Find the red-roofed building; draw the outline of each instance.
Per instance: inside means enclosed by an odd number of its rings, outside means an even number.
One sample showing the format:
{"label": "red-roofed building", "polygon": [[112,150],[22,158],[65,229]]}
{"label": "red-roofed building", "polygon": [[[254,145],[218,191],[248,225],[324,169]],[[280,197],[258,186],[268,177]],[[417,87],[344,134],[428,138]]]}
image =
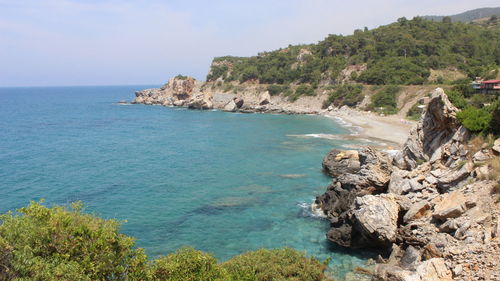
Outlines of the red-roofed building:
{"label": "red-roofed building", "polygon": [[480,90],[487,93],[492,92],[496,93],[500,91],[500,80],[485,80],[487,81],[482,81],[480,85]]}

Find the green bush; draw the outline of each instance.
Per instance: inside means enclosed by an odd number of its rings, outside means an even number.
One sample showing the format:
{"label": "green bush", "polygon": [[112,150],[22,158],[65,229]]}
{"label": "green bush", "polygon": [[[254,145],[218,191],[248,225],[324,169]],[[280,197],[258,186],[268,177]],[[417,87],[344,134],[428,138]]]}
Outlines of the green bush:
{"label": "green bush", "polygon": [[129,279],[136,280],[146,278],[146,257],[142,249],[133,249],[134,239],[118,233],[119,223],[113,220],[106,220],[80,213],[81,205],[75,203],[70,210],[60,207],[47,208],[38,203],[31,203],[29,206],[18,210],[19,214],[8,213],[0,216],[0,246],[2,250],[2,256],[0,270],[0,276],[8,276],[4,280],[16,279],[25,280],[125,280]]}
{"label": "green bush", "polygon": [[423,110],[422,108],[419,108],[419,104],[417,103],[415,103],[409,110],[407,113],[407,118],[410,120],[418,121],[421,117]]}
{"label": "green bush", "polygon": [[369,107],[372,110],[378,111],[387,114],[397,114],[397,94],[400,90],[400,87],[394,85],[390,85],[386,86],[376,93],[371,97],[371,103]]}
{"label": "green bush", "polygon": [[182,248],[172,254],[156,259],[152,266],[151,272],[153,280],[189,281],[206,280],[214,281],[218,280],[222,281],[226,280],[230,280],[228,275],[225,269],[218,265],[217,260],[212,255],[190,248]]}
{"label": "green bush", "polygon": [[314,96],[315,94],[314,88],[310,85],[306,84],[302,84],[296,88],[295,93],[298,96],[303,96],[301,95],[310,96]]}
{"label": "green bush", "polygon": [[481,109],[469,106],[457,113],[457,118],[462,124],[466,128],[473,132],[486,132],[489,130],[492,117],[491,113],[484,109]]}
{"label": "green bush", "polygon": [[187,80],[188,78],[188,76],[183,76],[185,75],[177,74],[179,75],[175,76],[175,79],[183,80]]}
{"label": "green bush", "polygon": [[226,269],[230,275],[230,280],[252,281],[263,280],[317,281],[326,280],[324,273],[327,266],[312,258],[307,258],[301,253],[289,248],[281,249],[271,250],[263,249],[247,253],[237,256],[222,264],[222,267]]}
{"label": "green bush", "polygon": [[468,104],[465,98],[462,93],[456,90],[452,90],[447,92],[447,95],[451,103],[456,107],[460,109],[464,109]]}
{"label": "green bush", "polygon": [[336,106],[340,106],[344,105],[351,106],[355,106],[363,100],[362,89],[363,91],[363,86],[359,84],[345,84],[338,87],[333,91],[328,94],[328,97],[323,104],[323,108],[325,108],[332,104]]}
{"label": "green bush", "polygon": [[141,280],[198,281],[207,280],[212,281],[221,280],[325,280],[324,273],[326,266],[313,258],[307,258],[301,253],[291,249],[265,250],[249,252],[233,258],[225,263],[219,264],[213,256],[190,248],[183,248],[171,254],[149,262],[143,250],[134,248],[134,239],[119,233],[119,223],[114,220],[105,220],[81,212],[82,205],[77,203],[68,209],[58,206],[48,208],[39,203],[32,203],[28,206],[20,209],[15,214],[10,212],[0,216],[0,280],[82,280],[86,281],[97,280]]}
{"label": "green bush", "polygon": [[267,89],[272,96],[278,95],[284,92],[289,89],[289,86],[283,85],[272,84],[268,86]]}

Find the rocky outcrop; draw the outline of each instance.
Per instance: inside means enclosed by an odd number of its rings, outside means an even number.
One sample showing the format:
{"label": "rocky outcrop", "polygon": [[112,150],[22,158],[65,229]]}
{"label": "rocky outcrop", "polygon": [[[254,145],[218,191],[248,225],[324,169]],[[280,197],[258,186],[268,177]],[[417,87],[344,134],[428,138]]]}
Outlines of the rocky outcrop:
{"label": "rocky outcrop", "polygon": [[[456,118],[457,108],[453,106],[442,89],[438,88],[433,92],[431,100],[423,113],[423,117],[416,127],[411,130],[408,138],[403,148],[394,158],[395,165],[402,169],[413,169],[420,163],[428,161],[432,164],[441,162],[449,167],[455,160],[463,160],[465,156],[463,153],[466,149],[464,146],[470,137],[470,133],[465,128],[461,127]],[[455,157],[450,158],[451,154]]]}
{"label": "rocky outcrop", "polygon": [[327,154],[324,159],[322,165],[325,172],[334,177],[339,176],[343,174],[350,173],[357,173],[360,169],[359,153],[355,150],[345,151],[334,149]]}
{"label": "rocky outcrop", "polygon": [[390,253],[389,258],[380,257],[376,266],[372,270],[372,280],[482,280],[495,280],[500,278],[497,270],[500,257],[500,240],[492,237],[500,235],[499,222],[500,212],[497,201],[498,195],[492,195],[495,186],[500,185],[500,181],[491,176],[494,165],[498,159],[494,144],[492,148],[484,146],[478,151],[472,151],[472,147],[467,144],[472,134],[461,126],[455,117],[457,109],[453,107],[442,90],[436,89],[421,120],[412,131],[402,150],[393,157],[369,148],[353,151],[332,150],[323,161],[323,169],[334,179],[324,194],[316,198],[315,206],[319,206],[331,222],[327,236],[329,240],[339,245],[352,248],[375,247],[381,254]]}
{"label": "rocky outcrop", "polygon": [[[302,97],[297,101],[293,102],[284,97],[271,97],[270,93],[262,85],[253,83],[239,84],[236,82],[224,84],[230,88],[226,88],[221,86],[222,81],[201,82],[189,77],[178,76],[171,79],[164,85],[160,88],[148,89],[135,92],[136,98],[131,102],[135,104],[158,105],[166,106],[185,107],[192,109],[218,109],[229,112],[254,113],[295,114],[317,114],[321,111],[322,97]],[[221,65],[226,65],[227,62],[216,62]],[[302,104],[301,100],[307,100],[306,104]]]}
{"label": "rocky outcrop", "polygon": [[186,106],[194,101],[191,100],[196,92],[200,93],[200,83],[191,77],[176,77],[171,79],[164,85],[160,88],[156,89],[148,89],[135,92],[136,97],[132,103],[139,104],[173,106]]}
{"label": "rocky outcrop", "polygon": [[353,217],[355,233],[359,235],[356,239],[356,244],[360,243],[375,246],[389,246],[395,241],[396,237],[398,217],[399,217],[400,206],[394,196],[385,194],[383,195],[368,195],[356,198],[353,209]]}

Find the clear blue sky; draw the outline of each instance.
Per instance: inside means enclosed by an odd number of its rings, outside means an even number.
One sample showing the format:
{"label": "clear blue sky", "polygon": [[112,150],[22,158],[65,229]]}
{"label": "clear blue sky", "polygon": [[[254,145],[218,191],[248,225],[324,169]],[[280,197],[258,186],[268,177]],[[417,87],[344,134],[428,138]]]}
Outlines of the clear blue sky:
{"label": "clear blue sky", "polygon": [[453,14],[476,8],[498,6],[498,1],[466,0],[408,0],[372,1],[304,0],[258,0],[246,1],[224,0],[199,1],[163,0],[0,0],[0,86],[160,84],[172,76],[181,73],[204,79],[213,56],[230,55],[248,56],[261,51],[277,49],[292,44],[317,42],[329,34],[350,34],[354,29],[366,26],[372,28],[395,21],[398,17],[434,14]]}

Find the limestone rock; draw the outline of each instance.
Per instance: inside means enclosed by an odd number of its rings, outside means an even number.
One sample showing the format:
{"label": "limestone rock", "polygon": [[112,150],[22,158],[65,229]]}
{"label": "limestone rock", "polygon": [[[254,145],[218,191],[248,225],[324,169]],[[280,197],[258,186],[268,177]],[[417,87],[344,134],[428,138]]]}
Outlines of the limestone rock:
{"label": "limestone rock", "polygon": [[444,259],[440,258],[434,258],[425,261],[419,265],[416,269],[416,274],[421,280],[430,281],[452,281],[452,275],[450,270],[446,266]]}
{"label": "limestone rock", "polygon": [[463,165],[460,169],[456,170],[450,170],[448,171],[444,174],[439,177],[437,184],[438,189],[442,192],[446,192],[447,191],[452,187],[456,186],[461,182],[468,178],[470,176],[474,166],[471,162],[467,162],[467,163]]}
{"label": "limestone rock", "polygon": [[373,243],[372,246],[386,246],[395,241],[397,228],[397,224],[399,212],[399,205],[393,197],[383,194],[385,195],[368,195],[356,198],[354,212],[355,221],[354,228],[358,231],[362,238],[360,239],[367,241],[368,244]]}
{"label": "limestone rock", "polygon": [[492,148],[493,152],[497,154],[498,156],[500,153],[500,138],[496,139]]}
{"label": "limestone rock", "polygon": [[237,108],[241,108],[244,104],[244,100],[241,98],[237,97],[236,96],[233,100]]}
{"label": "limestone rock", "polygon": [[259,105],[265,105],[270,103],[271,101],[271,97],[269,91],[266,91],[262,93],[259,98]]}
{"label": "limestone rock", "polygon": [[403,218],[403,221],[406,223],[413,220],[419,219],[426,216],[431,213],[430,212],[431,206],[429,202],[425,201],[421,201],[412,205],[408,211],[406,213]]}
{"label": "limestone rock", "polygon": [[407,182],[406,178],[409,172],[408,171],[395,168],[393,172],[391,174],[390,181],[388,187],[388,192],[390,193],[399,194],[403,194],[404,190],[406,189],[405,186]]}
{"label": "limestone rock", "polygon": [[323,168],[329,175],[334,176],[338,176],[347,173],[355,173],[360,170],[360,164],[358,151],[353,150],[343,151],[334,149],[328,153],[323,160],[322,164]]}
{"label": "limestone rock", "polygon": [[[403,169],[415,169],[418,165],[418,161],[427,160],[433,160],[430,162],[435,162],[442,159],[448,151],[453,143],[460,142],[465,142],[471,135],[465,128],[461,127],[456,117],[458,109],[452,105],[444,92],[441,88],[437,88],[432,94],[432,98],[424,112],[421,121],[410,132],[410,134],[402,149],[394,158],[395,165]],[[448,144],[447,148],[443,149],[444,144]]]}
{"label": "limestone rock", "polygon": [[434,206],[434,210],[433,217],[437,219],[444,220],[451,218],[456,218],[462,215],[466,211],[466,207],[465,205],[466,199],[464,195],[461,191],[455,191],[445,195],[442,200]]}
{"label": "limestone rock", "polygon": [[408,246],[408,247],[405,251],[400,261],[400,263],[403,268],[410,269],[414,270],[416,266],[421,260],[421,252],[412,246]]}
{"label": "limestone rock", "polygon": [[233,112],[237,110],[238,108],[235,102],[233,101],[235,100],[230,100],[224,107],[223,109],[224,111]]}

